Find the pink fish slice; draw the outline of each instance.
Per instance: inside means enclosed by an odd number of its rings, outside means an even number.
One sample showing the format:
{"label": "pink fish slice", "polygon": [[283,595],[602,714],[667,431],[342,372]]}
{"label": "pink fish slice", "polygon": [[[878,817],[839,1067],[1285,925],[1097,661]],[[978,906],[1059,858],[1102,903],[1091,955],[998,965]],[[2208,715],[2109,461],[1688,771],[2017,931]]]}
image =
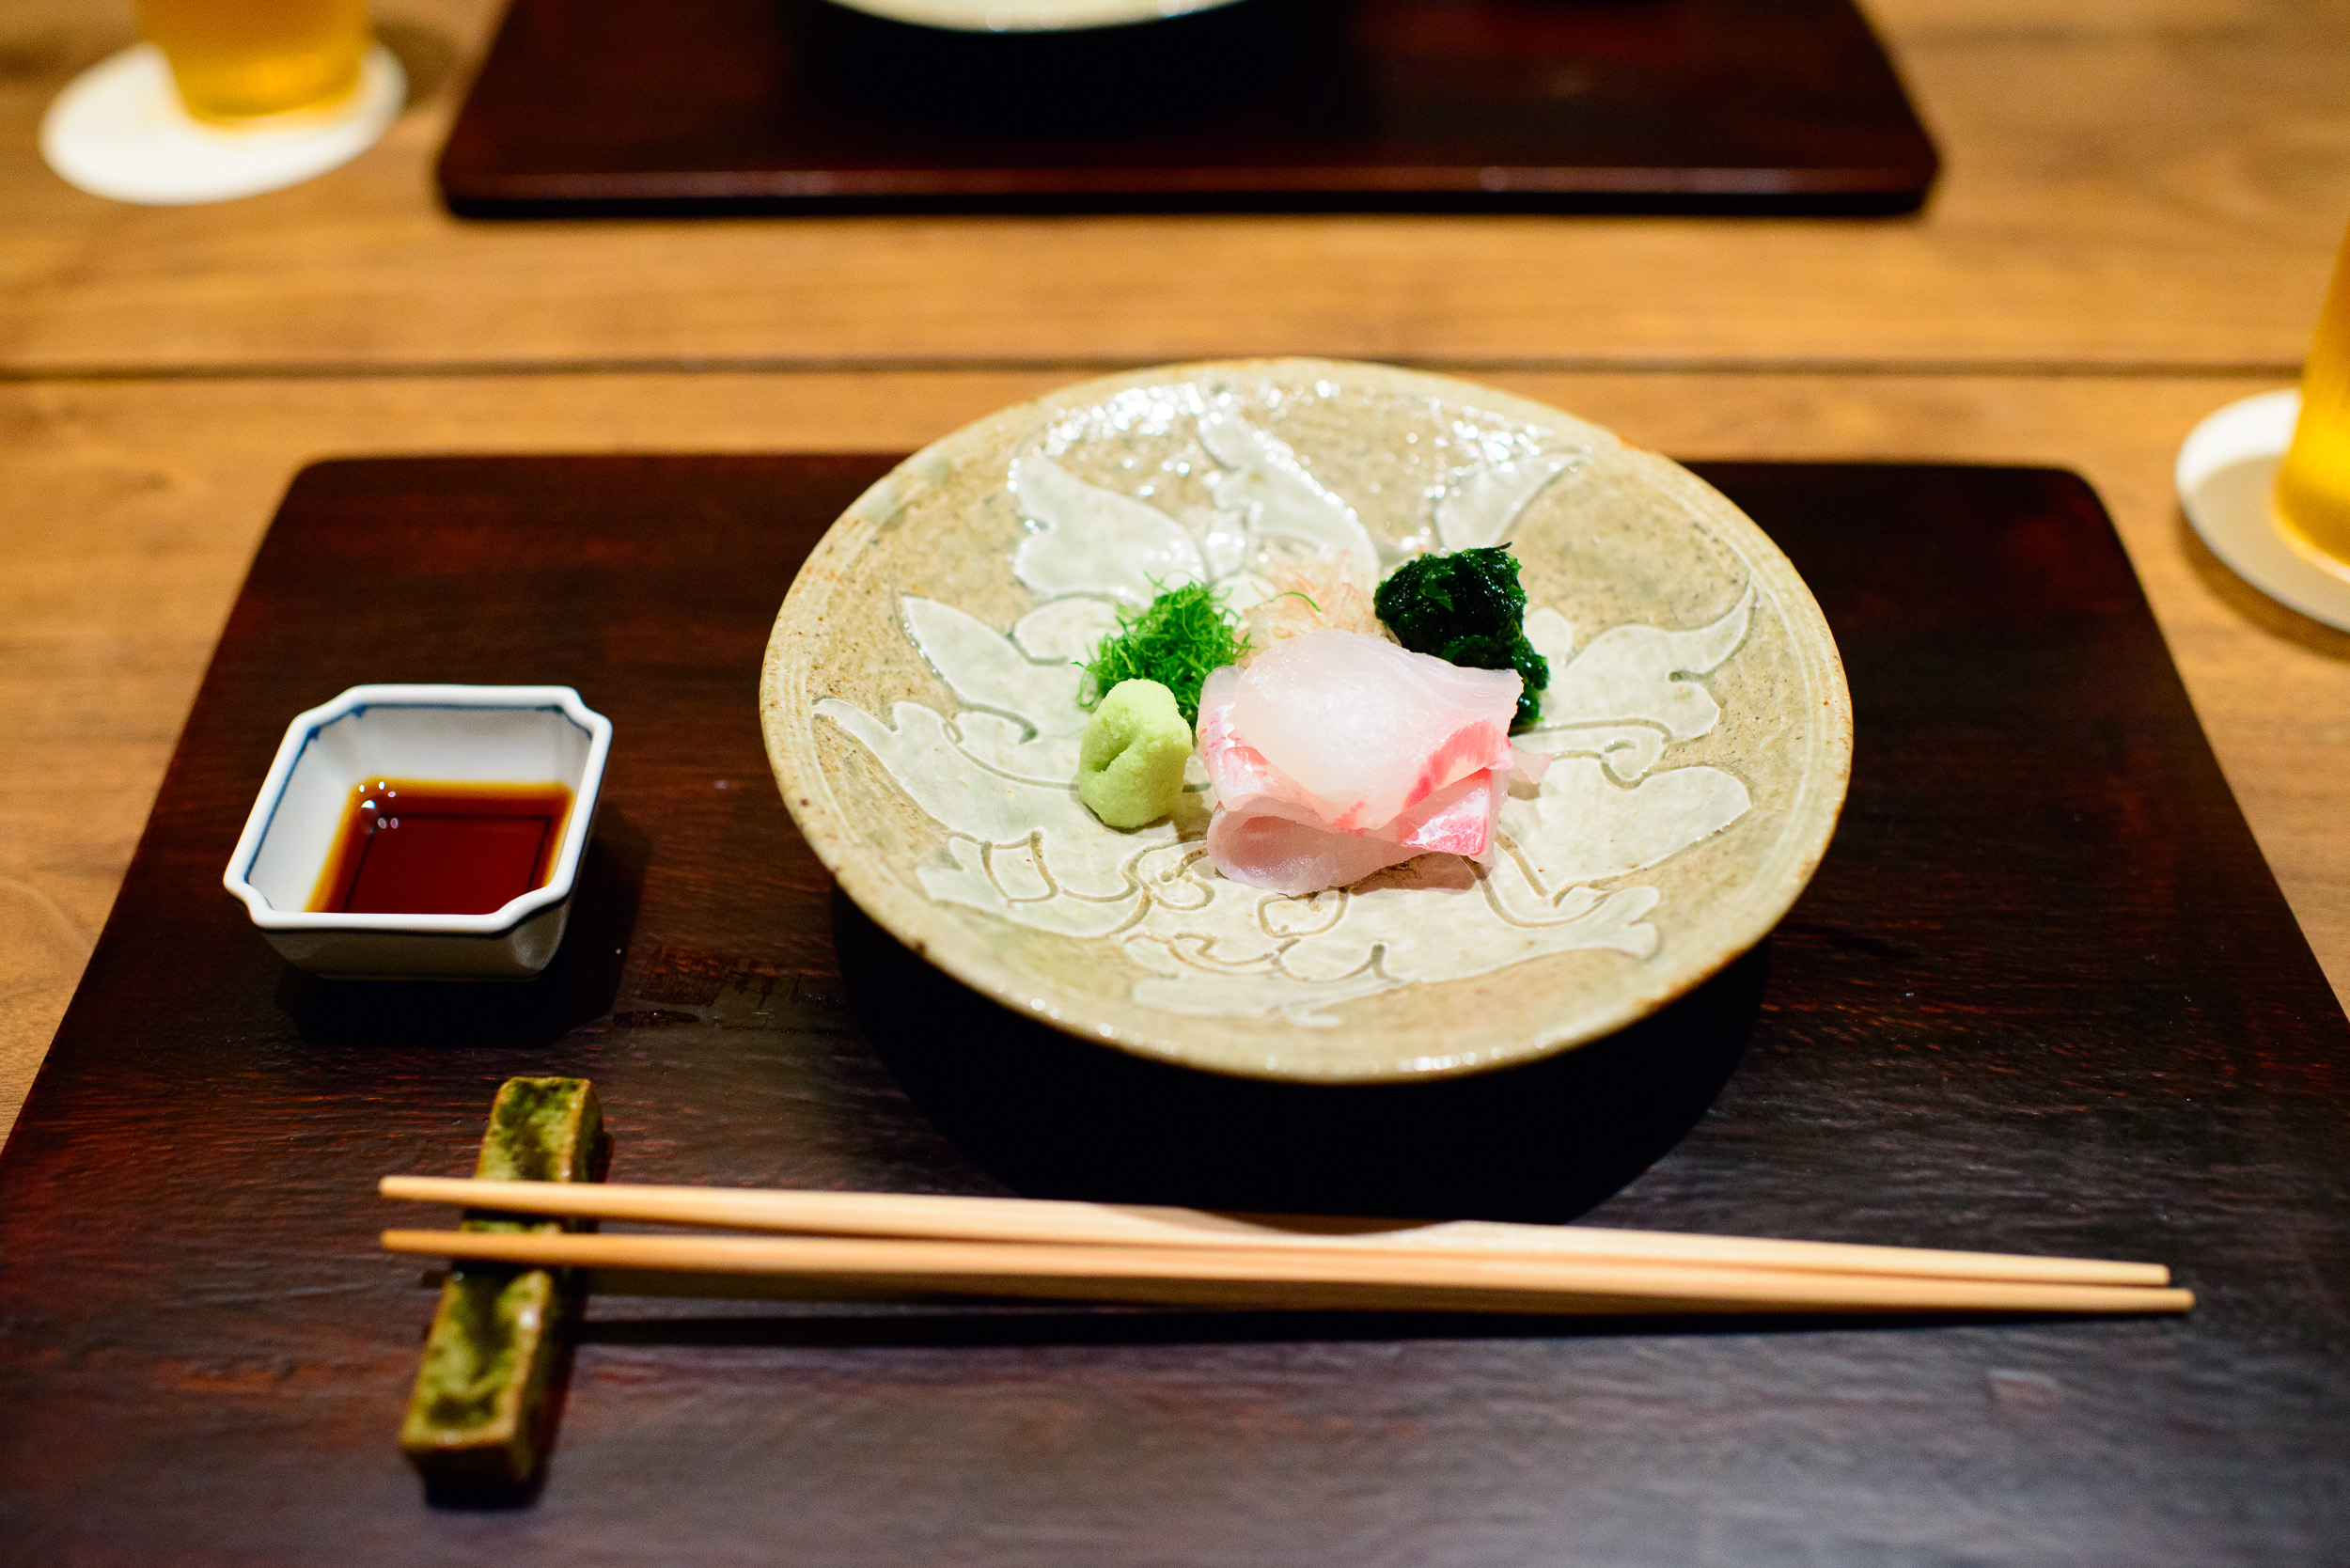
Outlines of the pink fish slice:
{"label": "pink fish slice", "polygon": [[[1229,668],[1212,673],[1202,691],[1198,743],[1218,796],[1208,841],[1211,859],[1222,874],[1250,886],[1294,895],[1354,883],[1378,870],[1432,851],[1483,858],[1514,762],[1538,778],[1542,760],[1517,751],[1505,738],[1509,715],[1514,710],[1516,676],[1466,671],[1356,634],[1316,632],[1261,655],[1247,672]],[[1295,711],[1309,677],[1340,671],[1332,701],[1364,698],[1368,673],[1394,678],[1397,706],[1418,711],[1420,755],[1380,755],[1381,772],[1333,819],[1329,799],[1303,787],[1237,729],[1255,671],[1284,650],[1330,638],[1342,639],[1336,647],[1308,648],[1303,667],[1277,668],[1274,712]],[[1359,752],[1380,727],[1340,720],[1333,724]],[[1365,666],[1348,643],[1372,643],[1400,656],[1374,654]],[[1371,813],[1401,794],[1402,808],[1374,819]],[[1444,699],[1465,695],[1473,700],[1448,710]],[[1494,706],[1480,713],[1473,699],[1489,696]],[[1453,673],[1487,678],[1455,682]]]}

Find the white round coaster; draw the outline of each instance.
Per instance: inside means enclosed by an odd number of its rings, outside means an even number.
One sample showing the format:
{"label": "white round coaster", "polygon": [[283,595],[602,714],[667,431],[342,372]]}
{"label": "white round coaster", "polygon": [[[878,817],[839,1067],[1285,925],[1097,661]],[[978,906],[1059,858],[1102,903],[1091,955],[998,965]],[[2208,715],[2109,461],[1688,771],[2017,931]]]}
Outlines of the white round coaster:
{"label": "white round coaster", "polygon": [[396,118],[405,100],[405,75],[396,56],[377,43],[363,61],[360,85],[349,103],[330,119],[244,129],[215,127],[190,117],[180,99],[161,50],[143,42],[98,64],[70,84],[49,106],[41,124],[40,149],[49,165],[67,181],[92,195],[143,205],[182,205],[233,199],[293,185],[337,166],[372,146]]}
{"label": "white round coaster", "polygon": [[2350,631],[2350,570],[2326,563],[2285,535],[2272,509],[2275,476],[2289,444],[2301,403],[2298,391],[2285,390],[2250,397],[2223,407],[2202,420],[2180,448],[2174,476],[2182,506],[2197,534],[2222,562],[2262,592],[2307,617]]}

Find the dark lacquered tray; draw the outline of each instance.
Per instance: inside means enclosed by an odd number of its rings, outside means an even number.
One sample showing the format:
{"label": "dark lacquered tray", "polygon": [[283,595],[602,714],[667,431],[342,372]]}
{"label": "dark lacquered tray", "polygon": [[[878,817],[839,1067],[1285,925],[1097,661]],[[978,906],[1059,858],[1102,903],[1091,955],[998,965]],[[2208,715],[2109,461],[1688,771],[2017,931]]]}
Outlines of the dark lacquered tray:
{"label": "dark lacquered tray", "polygon": [[448,206],[470,216],[874,210],[1393,209],[1878,212],[1915,210],[1932,185],[1937,156],[1888,59],[1851,0],[1251,0],[1173,21],[1052,39],[956,34],[878,21],[822,0],[515,0],[447,140],[438,174]]}
{"label": "dark lacquered tray", "polygon": [[[1847,660],[1858,725],[1850,805],[1817,881],[1762,949],[1637,1031],[1511,1074],[1406,1088],[1322,1089],[1224,1080],[1126,1058],[995,1011],[905,954],[842,901],[795,835],[766,775],[754,715],[760,650],[795,563],[885,458],[376,460],[317,465],[294,483],[238,603],[90,967],[0,1165],[0,1559],[31,1563],[1332,1563],[1336,1562],[2322,1563],[2350,1540],[2349,1027],[2225,789],[2110,525],[2079,479],[2054,470],[1711,463],[1701,469],[1774,534],[1815,589]],[[422,1215],[372,1198],[379,1174],[467,1170],[495,1084],[516,1072],[590,1075],[610,1108],[617,1179],[979,1192],[1538,1219],[2165,1260],[2201,1298],[2185,1320],[1927,1325],[1598,1323],[598,1298],[576,1350],[547,1486],[519,1511],[430,1509],[394,1443],[433,1293],[373,1232]],[[244,812],[292,713],[364,680],[569,682],[615,721],[616,744],[574,927],[553,972],[529,986],[400,987],[324,983],[288,970],[218,886]]]}

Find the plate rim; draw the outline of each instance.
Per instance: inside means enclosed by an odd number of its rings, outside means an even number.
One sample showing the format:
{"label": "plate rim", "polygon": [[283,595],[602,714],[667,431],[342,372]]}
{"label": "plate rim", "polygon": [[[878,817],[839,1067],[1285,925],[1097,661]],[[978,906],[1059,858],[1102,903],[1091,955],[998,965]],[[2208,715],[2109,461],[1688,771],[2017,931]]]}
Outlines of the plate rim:
{"label": "plate rim", "polygon": [[1182,0],[1170,7],[1156,0],[1004,0],[976,8],[958,7],[949,0],[829,0],[832,4],[888,22],[939,32],[981,36],[1078,35],[1125,29],[1177,19],[1238,4],[1243,0]]}
{"label": "plate rim", "polygon": [[[1828,849],[1849,786],[1854,733],[1849,686],[1831,631],[1809,588],[1770,537],[1729,499],[1684,467],[1564,410],[1480,383],[1422,370],[1310,355],[1178,362],[1075,382],[968,422],[908,456],[851,503],[808,553],[779,607],[762,665],[760,698],[760,732],[784,804],[811,851],[860,910],[916,955],[994,1001],[1070,1034],[1160,1063],[1260,1080],[1324,1084],[1416,1082],[1469,1075],[1529,1062],[1607,1037],[1696,989],[1765,939],[1799,897]],[[1726,525],[1746,565],[1770,587],[1803,654],[1797,661],[1825,713],[1824,766],[1807,775],[1787,809],[1789,823],[1747,886],[1758,890],[1752,932],[1652,984],[1627,987],[1620,1005],[1574,1028],[1536,1028],[1520,1043],[1465,1060],[1382,1060],[1335,1069],[1200,1058],[1198,1046],[1112,1021],[1073,1016],[1051,996],[1036,994],[990,963],[991,945],[868,863],[861,841],[815,760],[812,659],[793,655],[818,644],[824,611],[865,540],[953,463],[948,451],[1002,442],[1012,431],[1049,422],[1053,413],[1142,386],[1209,378],[1346,379],[1475,402],[1504,416],[1588,433],[1619,448],[1712,525]]]}

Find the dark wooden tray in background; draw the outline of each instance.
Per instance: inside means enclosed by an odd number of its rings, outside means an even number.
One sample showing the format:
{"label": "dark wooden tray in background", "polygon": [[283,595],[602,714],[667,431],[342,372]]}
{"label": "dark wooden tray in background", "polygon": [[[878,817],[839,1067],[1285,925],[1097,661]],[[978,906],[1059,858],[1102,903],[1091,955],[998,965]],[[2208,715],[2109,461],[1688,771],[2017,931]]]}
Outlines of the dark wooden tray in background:
{"label": "dark wooden tray in background", "polygon": [[[317,465],[295,481],[235,608],[118,902],[0,1168],[0,1554],[27,1564],[1209,1563],[2320,1563],[2350,1543],[2350,1167],[2346,1025],[2228,793],[2107,521],[2077,478],[2044,469],[1704,464],[1789,552],[1822,601],[1851,670],[1858,739],[1850,805],[1815,884],[1762,949],[1632,1033],[1510,1074],[1400,1089],[1308,1089],[1230,1081],[1125,1058],[995,1011],[906,955],[838,896],[776,800],[754,722],[760,650],[796,562],[885,458],[373,460]],[[1492,1216],[2163,1259],[2202,1297],[2186,1320],[1929,1325],[1510,1322],[982,1306],[597,1299],[578,1346],[549,1482],[530,1507],[481,1513],[427,1507],[394,1442],[432,1294],[373,1234],[420,1214],[372,1198],[380,1173],[467,1170],[495,1083],[521,1071],[590,1075],[610,1107],[617,1179],[1042,1195]],[[285,722],[346,685],[375,679],[572,682],[617,725],[607,792],[570,939],[548,976],[525,987],[323,983],[288,970],[218,884]]]}
{"label": "dark wooden tray in background", "polygon": [[1918,208],[1936,173],[1936,154],[1882,50],[1850,0],[1256,0],[1168,22],[1064,38],[973,37],[884,23],[819,0],[514,0],[446,146],[438,174],[449,208],[469,216],[886,210],[1399,209],[1891,213]]}

